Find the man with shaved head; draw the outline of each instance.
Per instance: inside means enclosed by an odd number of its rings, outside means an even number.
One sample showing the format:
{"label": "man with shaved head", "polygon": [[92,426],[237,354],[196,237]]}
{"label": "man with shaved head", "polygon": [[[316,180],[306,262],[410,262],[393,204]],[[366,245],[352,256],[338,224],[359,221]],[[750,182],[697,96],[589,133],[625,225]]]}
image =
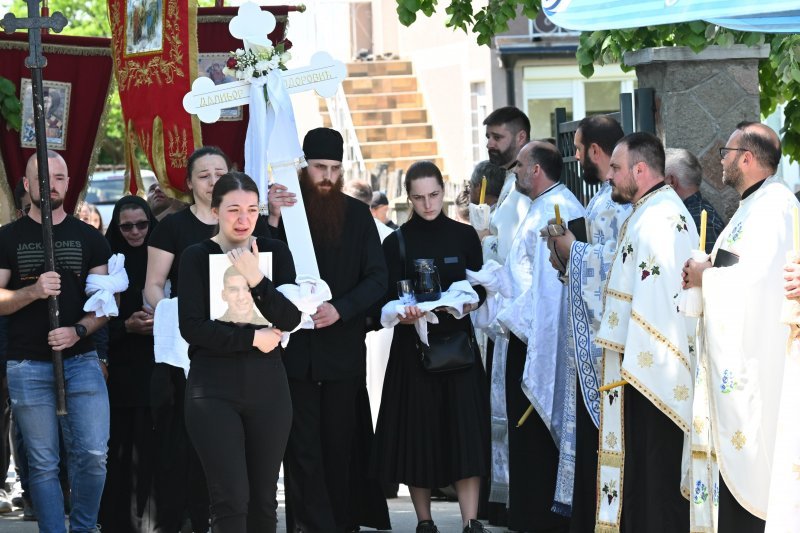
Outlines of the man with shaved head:
{"label": "man with shaved head", "polygon": [[[497,459],[507,452],[508,470],[508,529],[518,531],[568,531],[568,519],[551,511],[558,461],[558,453],[552,426],[553,386],[553,370],[556,364],[556,334],[559,330],[560,315],[559,310],[564,288],[550,265],[547,241],[539,236],[539,230],[554,214],[556,205],[565,221],[585,216],[583,206],[560,180],[563,160],[556,148],[548,142],[534,141],[524,145],[517,156],[515,190],[526,198],[530,206],[511,242],[501,278],[512,280],[497,314],[497,320],[509,333],[507,349],[500,352],[505,343],[496,345],[494,353],[496,368],[506,368],[503,374],[494,373],[492,387],[493,421],[498,401],[505,400],[506,428],[493,428],[507,431],[508,451],[496,438],[493,444],[493,463],[504,463],[506,459]],[[521,426],[516,425],[532,404],[536,408]],[[492,483],[503,479],[494,470]]]}
{"label": "man with shaved head", "polygon": [[[108,274],[107,264],[111,253],[107,241],[91,226],[67,214],[63,204],[69,183],[67,164],[57,152],[48,151],[50,191],[40,191],[36,156],[29,158],[23,183],[30,196],[31,204],[28,214],[0,229],[0,314],[9,316],[7,377],[14,418],[19,425],[27,451],[30,490],[41,531],[64,532],[63,498],[58,476],[60,424],[67,452],[71,492],[70,532],[94,532],[106,474],[106,458],[109,433],[109,403],[101,365],[91,335],[109,320],[82,309],[88,298],[84,290],[88,274]],[[42,194],[49,194],[52,212],[55,271],[45,271],[41,204]],[[61,350],[63,358],[68,414],[57,418],[51,350]],[[47,298],[59,296],[59,328],[49,330]]]}
{"label": "man with shaved head", "polygon": [[[718,531],[763,532],[773,513],[766,514],[771,498],[781,496],[781,490],[770,491],[770,477],[778,425],[777,420],[789,327],[782,323],[780,314],[783,295],[783,268],[788,252],[793,249],[792,214],[799,202],[776,174],[781,156],[780,140],[773,130],[760,123],[744,122],[739,124],[720,152],[724,181],[742,196],[739,207],[717,240],[708,262],[687,261],[683,273],[686,287],[702,287],[703,301],[702,333],[705,340],[700,347],[698,364],[701,376],[694,399],[693,449],[706,449],[704,454],[692,454],[692,492],[695,523],[708,527],[717,520],[712,500],[718,495]],[[794,530],[790,525],[775,521],[775,531]],[[782,490],[796,493],[796,489],[787,485]]]}

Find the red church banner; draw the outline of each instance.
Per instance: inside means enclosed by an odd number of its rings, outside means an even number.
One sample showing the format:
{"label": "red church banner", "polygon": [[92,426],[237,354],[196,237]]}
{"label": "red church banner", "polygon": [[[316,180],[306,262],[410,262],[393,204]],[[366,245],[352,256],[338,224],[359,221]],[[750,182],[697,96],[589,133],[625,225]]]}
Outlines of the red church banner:
{"label": "red church banner", "polygon": [[[136,148],[143,151],[163,187],[174,194],[185,191],[186,162],[189,155],[200,142],[199,122],[184,111],[181,104],[183,95],[190,90],[191,84],[197,73],[197,55],[195,3],[188,0],[108,0],[109,21],[111,26],[114,65],[126,129],[126,151],[130,168]],[[138,188],[135,181],[129,185],[134,193]],[[133,175],[138,174],[134,164]]]}
{"label": "red church banner", "polygon": [[[43,72],[44,84],[46,134],[49,148],[61,154],[67,163],[71,180],[65,202],[65,207],[69,213],[73,210],[90,174],[94,171],[100,144],[104,137],[103,126],[106,103],[111,85],[112,63],[109,39],[42,34],[43,52],[48,62]],[[22,32],[11,35],[0,35],[0,76],[7,78],[15,85],[22,104],[22,126],[19,132],[0,127],[0,187],[7,202],[0,216],[3,223],[11,220],[14,188],[23,175],[27,160],[35,151],[30,73],[24,62],[29,53],[27,33]]]}
{"label": "red church banner", "polygon": [[[186,160],[195,148],[204,145],[216,145],[229,155],[237,168],[243,168],[243,150],[248,118],[246,106],[225,110],[217,123],[201,125],[197,118],[186,113],[182,105],[183,96],[190,91],[192,82],[199,76],[206,76],[218,83],[229,81],[222,71],[230,51],[243,45],[228,32],[228,22],[236,15],[238,8],[195,8],[196,4],[187,0],[108,0],[109,14],[112,30],[112,44],[119,92],[127,129],[126,152],[131,175],[139,176],[134,154],[137,149],[143,151],[164,189],[176,197],[186,192]],[[270,37],[276,43],[283,40],[287,14],[299,8],[286,6],[264,7],[276,16],[278,24]],[[132,192],[137,191],[136,181],[129,184]]]}

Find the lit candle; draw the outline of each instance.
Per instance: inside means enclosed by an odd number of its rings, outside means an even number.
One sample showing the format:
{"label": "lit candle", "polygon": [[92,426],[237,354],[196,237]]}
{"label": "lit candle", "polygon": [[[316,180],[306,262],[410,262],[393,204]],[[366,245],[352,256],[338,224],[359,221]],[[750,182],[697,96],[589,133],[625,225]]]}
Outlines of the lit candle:
{"label": "lit candle", "polygon": [[793,242],[795,252],[800,251],[800,216],[798,212],[798,207],[793,208]]}
{"label": "lit candle", "polygon": [[557,203],[554,207],[555,211],[555,223],[560,226],[562,222],[560,214],[560,209],[558,204]]}
{"label": "lit candle", "polygon": [[487,185],[487,178],[483,175],[481,186],[480,196],[479,200],[479,204],[484,204]]}
{"label": "lit candle", "polygon": [[699,249],[700,251],[705,252],[706,246],[706,241],[707,219],[707,212],[704,208],[701,212],[700,234]]}

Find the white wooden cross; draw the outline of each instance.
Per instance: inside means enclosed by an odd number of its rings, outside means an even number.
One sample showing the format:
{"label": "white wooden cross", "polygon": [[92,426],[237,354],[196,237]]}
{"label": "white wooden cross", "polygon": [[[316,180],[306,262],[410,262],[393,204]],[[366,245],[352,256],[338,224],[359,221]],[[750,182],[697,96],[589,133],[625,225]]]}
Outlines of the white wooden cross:
{"label": "white wooden cross", "polygon": [[[183,104],[185,110],[207,123],[219,120],[222,109],[242,105],[251,105],[245,149],[245,170],[258,184],[262,209],[267,205],[269,169],[275,182],[283,185],[296,195],[297,203],[291,207],[282,207],[281,213],[289,247],[293,256],[297,275],[319,279],[320,275],[315,256],[297,173],[299,167],[306,165],[300,145],[289,94],[313,89],[322,97],[333,97],[346,74],[345,65],[325,52],[317,52],[312,57],[308,66],[283,71],[276,69],[264,77],[215,85],[211,79],[201,76],[192,83],[192,91],[184,95]],[[232,36],[243,40],[245,48],[271,45],[266,37],[276,26],[274,15],[249,2],[241,6],[236,17],[228,24]],[[266,89],[268,101],[263,97]]]}

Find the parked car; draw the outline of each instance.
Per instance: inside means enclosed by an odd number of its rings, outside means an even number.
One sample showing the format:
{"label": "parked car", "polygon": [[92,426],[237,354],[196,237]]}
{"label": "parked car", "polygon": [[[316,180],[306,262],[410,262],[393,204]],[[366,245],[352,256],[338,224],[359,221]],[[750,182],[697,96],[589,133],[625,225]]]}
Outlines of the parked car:
{"label": "parked car", "polygon": [[[84,200],[89,203],[96,205],[100,212],[105,228],[109,224],[115,203],[124,195],[124,170],[112,170],[96,172],[90,177]],[[144,188],[144,193],[156,180],[155,174],[149,170],[142,170],[141,175]]]}

